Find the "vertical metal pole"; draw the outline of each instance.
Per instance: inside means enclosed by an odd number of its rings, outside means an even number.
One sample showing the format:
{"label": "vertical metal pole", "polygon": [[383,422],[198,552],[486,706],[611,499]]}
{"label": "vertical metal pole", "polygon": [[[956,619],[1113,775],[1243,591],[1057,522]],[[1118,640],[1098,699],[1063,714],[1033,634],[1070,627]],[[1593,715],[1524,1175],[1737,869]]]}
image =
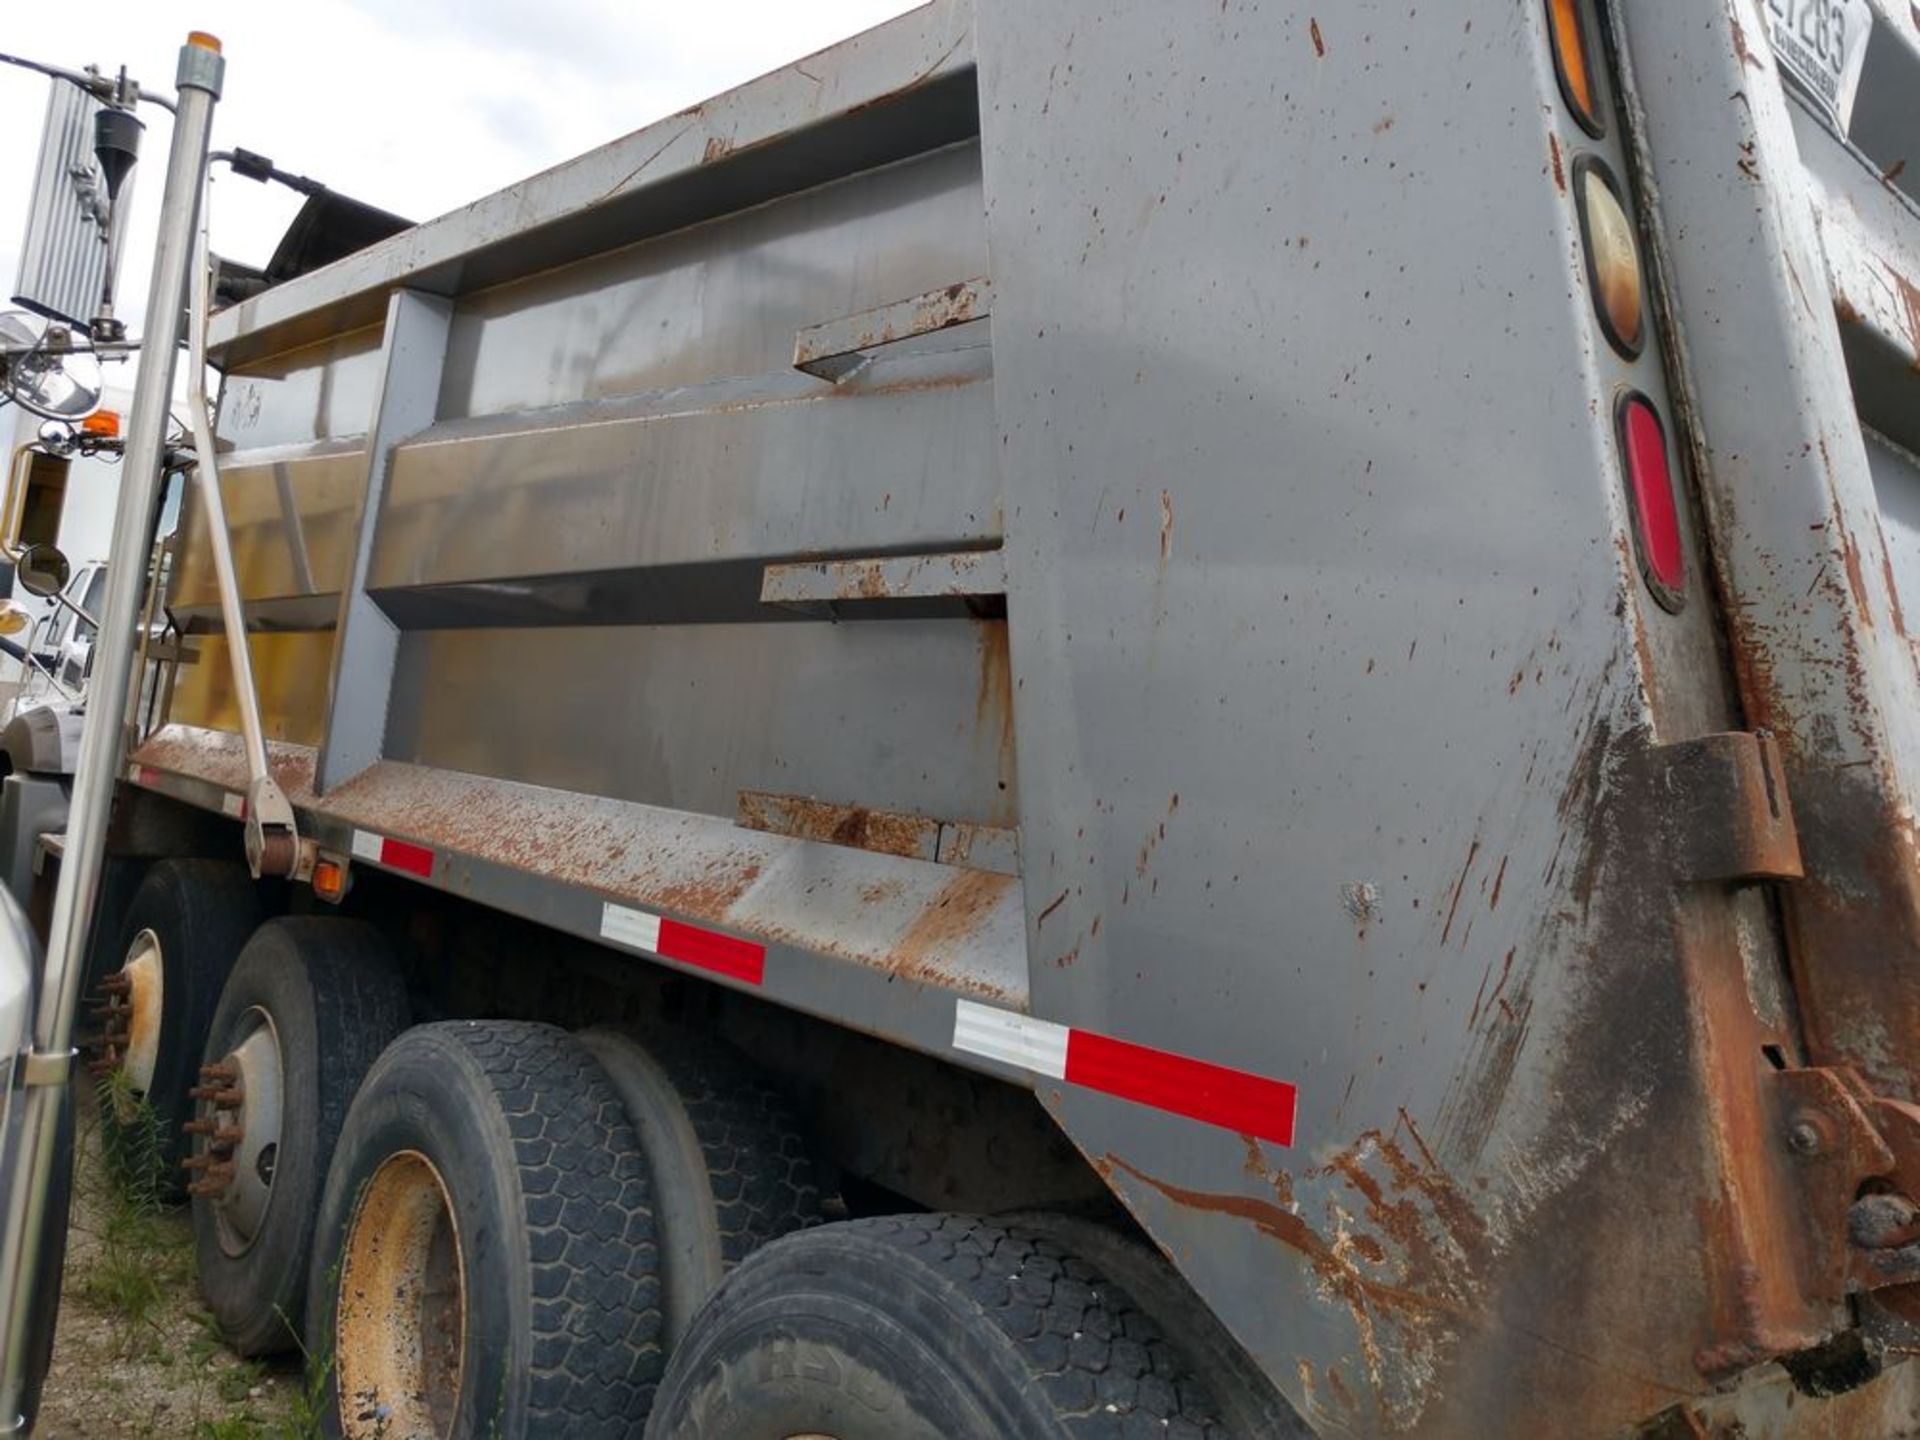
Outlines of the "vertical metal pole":
{"label": "vertical metal pole", "polygon": [[113,535],[109,573],[69,814],[66,845],[53,907],[46,965],[37,1001],[31,1052],[25,1057],[18,1150],[7,1167],[0,1202],[0,1431],[19,1426],[32,1341],[33,1291],[50,1181],[57,1163],[57,1117],[71,1074],[73,1022],[83,978],[88,931],[103,864],[106,834],[119,766],[148,539],[154,514],[189,269],[196,231],[214,105],[221,91],[224,69],[217,39],[194,32],[179,54],[178,103]]}
{"label": "vertical metal pole", "polygon": [[205,385],[205,338],[210,308],[210,261],[205,224],[197,230],[191,274],[189,411],[197,460],[195,474],[216,571],[227,650],[248,762],[249,779],[245,836],[247,858],[253,876],[297,874],[300,850],[293,810],[270,771],[249,646],[248,631],[219,478],[217,454]]}

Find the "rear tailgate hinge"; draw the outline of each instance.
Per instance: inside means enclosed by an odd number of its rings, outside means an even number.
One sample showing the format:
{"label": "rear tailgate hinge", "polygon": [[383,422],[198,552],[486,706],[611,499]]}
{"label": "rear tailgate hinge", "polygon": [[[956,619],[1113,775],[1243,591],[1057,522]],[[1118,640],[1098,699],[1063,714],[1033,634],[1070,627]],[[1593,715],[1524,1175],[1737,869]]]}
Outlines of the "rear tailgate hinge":
{"label": "rear tailgate hinge", "polygon": [[1775,740],[1763,731],[1714,733],[1652,748],[1645,756],[1647,806],[1644,813],[1661,832],[1679,879],[1690,882],[1799,879],[1804,873],[1798,839]]}

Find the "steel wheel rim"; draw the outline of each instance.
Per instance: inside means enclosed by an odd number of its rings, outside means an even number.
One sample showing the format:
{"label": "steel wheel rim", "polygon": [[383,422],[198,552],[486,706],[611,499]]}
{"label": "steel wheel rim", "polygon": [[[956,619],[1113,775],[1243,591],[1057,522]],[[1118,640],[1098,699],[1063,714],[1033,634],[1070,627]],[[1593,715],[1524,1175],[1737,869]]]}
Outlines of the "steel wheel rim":
{"label": "steel wheel rim", "polygon": [[214,1200],[219,1243],[227,1254],[238,1257],[249,1250],[263,1227],[271,1199],[283,1121],[284,1079],[282,1052],[270,1014],[254,1006],[241,1017],[238,1040],[223,1063],[233,1071],[242,1097],[233,1119],[241,1134],[231,1154],[232,1176]]}
{"label": "steel wheel rim", "polygon": [[366,1184],[348,1226],[338,1281],[334,1347],[343,1440],[380,1440],[397,1435],[451,1437],[463,1379],[466,1302],[459,1230],[444,1180],[431,1160],[411,1149],[386,1157]]}
{"label": "steel wheel rim", "polygon": [[124,1002],[128,1011],[128,1033],[122,1067],[130,1091],[144,1096],[152,1086],[157,1063],[164,993],[164,950],[155,931],[143,928],[133,939],[121,972],[130,984]]}

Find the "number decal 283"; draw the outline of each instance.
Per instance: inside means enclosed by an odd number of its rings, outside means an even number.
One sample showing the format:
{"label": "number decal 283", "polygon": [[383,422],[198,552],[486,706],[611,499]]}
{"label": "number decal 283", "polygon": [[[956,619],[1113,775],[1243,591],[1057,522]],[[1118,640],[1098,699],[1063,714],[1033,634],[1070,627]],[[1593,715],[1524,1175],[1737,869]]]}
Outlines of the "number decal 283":
{"label": "number decal 283", "polygon": [[1767,0],[1768,7],[1780,28],[1797,37],[1808,49],[1837,74],[1844,68],[1846,29],[1843,7],[1839,0]]}

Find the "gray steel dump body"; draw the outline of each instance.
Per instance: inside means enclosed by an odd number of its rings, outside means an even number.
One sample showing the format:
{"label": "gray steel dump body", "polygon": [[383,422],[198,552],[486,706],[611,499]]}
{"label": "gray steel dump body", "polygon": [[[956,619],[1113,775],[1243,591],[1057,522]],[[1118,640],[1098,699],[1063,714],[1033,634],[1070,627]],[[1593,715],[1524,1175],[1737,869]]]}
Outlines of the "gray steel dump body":
{"label": "gray steel dump body", "polygon": [[[1560,106],[1542,4],[933,4],[217,317],[226,491],[280,781],[325,849],[1032,1089],[1059,1125],[1320,1435],[1619,1435],[1684,1403],[1767,1436],[1908,1434],[1920,1389],[1911,1363],[1834,1399],[1799,1398],[1772,1359],[1897,1322],[1912,1293],[1863,1280],[1846,1215],[1862,1183],[1908,1171],[1920,1020],[1920,897],[1911,806],[1920,783],[1920,685],[1900,603],[1920,577],[1920,218],[1912,186],[1787,95],[1751,0],[1621,0],[1618,62],[1636,125],[1589,138]],[[192,517],[170,604],[205,640],[131,773],[135,784],[233,814],[245,787],[206,548]],[[1660,275],[1660,343],[1627,362],[1595,326],[1569,178],[1578,154],[1632,177]],[[1692,590],[1677,614],[1653,603],[1635,561],[1612,408],[1630,386],[1670,417]],[[1920,28],[1904,0],[1879,0],[1859,122],[1919,146]]]}

